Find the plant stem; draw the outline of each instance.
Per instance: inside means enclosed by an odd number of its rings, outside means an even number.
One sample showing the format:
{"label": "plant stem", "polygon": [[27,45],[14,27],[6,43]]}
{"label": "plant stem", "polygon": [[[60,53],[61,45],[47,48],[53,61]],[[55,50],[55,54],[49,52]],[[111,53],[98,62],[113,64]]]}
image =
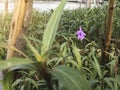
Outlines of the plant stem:
{"label": "plant stem", "polygon": [[[48,90],[55,90],[53,88],[53,84],[51,76],[48,71],[47,68],[46,63],[43,64],[43,62],[40,66],[41,66],[40,69],[40,73],[43,77],[47,84],[48,88]],[[37,66],[39,67],[39,65]]]}

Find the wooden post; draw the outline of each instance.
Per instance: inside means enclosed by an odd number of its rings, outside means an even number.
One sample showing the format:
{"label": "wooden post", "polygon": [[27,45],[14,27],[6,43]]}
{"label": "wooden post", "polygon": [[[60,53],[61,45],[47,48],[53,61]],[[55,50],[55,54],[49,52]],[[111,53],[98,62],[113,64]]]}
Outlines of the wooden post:
{"label": "wooden post", "polygon": [[[26,11],[24,20],[24,24],[21,32],[20,31],[20,35],[19,35],[17,40],[16,43],[16,48],[20,50],[20,51],[24,51],[24,50],[26,43],[25,39],[23,37],[23,33],[25,36],[28,32],[28,29],[31,17],[32,9],[33,4],[33,0],[28,0],[27,4],[26,5]],[[14,56],[17,57],[22,57],[22,55],[20,53],[16,52],[15,52]]]}
{"label": "wooden post", "polygon": [[19,35],[22,29],[25,15],[26,9],[26,2],[27,4],[26,0],[16,0],[16,7],[15,7],[13,15],[10,29],[8,43],[9,49],[8,47],[6,59],[8,59],[12,57],[13,57],[14,53],[14,50],[10,48],[16,45],[16,42]]}
{"label": "wooden post", "polygon": [[109,55],[105,52],[109,52],[110,50],[110,43],[112,32],[113,16],[114,16],[115,0],[109,0],[108,12],[107,16],[106,27],[106,33],[104,47],[103,52],[102,56],[103,55],[101,62],[103,64],[107,64],[105,63],[109,62]]}
{"label": "wooden post", "polygon": [[4,0],[4,9],[3,13],[2,24],[4,24],[4,22],[8,13],[8,0]]}
{"label": "wooden post", "polygon": [[4,18],[5,18],[8,12],[8,0],[4,0]]}
{"label": "wooden post", "polygon": [[87,6],[88,8],[91,7],[91,2],[92,4],[91,0],[87,0]]}

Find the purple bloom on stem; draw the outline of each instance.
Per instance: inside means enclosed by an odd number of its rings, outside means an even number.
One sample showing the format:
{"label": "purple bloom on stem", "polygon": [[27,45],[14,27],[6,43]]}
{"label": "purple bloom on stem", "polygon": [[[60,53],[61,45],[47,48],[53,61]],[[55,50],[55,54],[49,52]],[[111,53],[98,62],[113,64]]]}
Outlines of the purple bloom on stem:
{"label": "purple bloom on stem", "polygon": [[75,33],[78,37],[79,38],[77,39],[82,41],[85,37],[86,35],[83,31],[81,27],[80,27],[78,31]]}

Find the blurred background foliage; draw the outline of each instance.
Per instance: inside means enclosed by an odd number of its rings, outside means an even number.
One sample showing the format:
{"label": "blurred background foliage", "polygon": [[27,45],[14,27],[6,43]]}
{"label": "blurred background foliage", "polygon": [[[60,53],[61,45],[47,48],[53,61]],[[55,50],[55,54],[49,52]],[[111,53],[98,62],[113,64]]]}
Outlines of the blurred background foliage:
{"label": "blurred background foliage", "polygon": [[[67,43],[68,46],[69,45],[73,42],[80,48],[84,48],[84,46],[88,43],[92,41],[96,42],[98,45],[100,49],[101,47],[102,39],[104,38],[105,26],[106,21],[107,7],[105,6],[97,8],[80,8],[76,10],[68,10],[64,11],[64,13],[61,19],[61,21],[59,25],[59,29],[58,30],[56,39],[54,43],[55,43],[53,47],[55,48],[56,45],[61,46],[63,46],[60,44]],[[53,11],[52,9],[51,12],[40,12],[34,9],[32,13],[32,16],[28,33],[27,37],[29,38],[29,39],[33,44],[36,48],[40,48],[43,32],[50,17]],[[117,3],[114,16],[114,21],[113,30],[112,39],[118,40],[120,37],[120,29],[119,31],[120,25],[119,27],[120,21],[119,22],[120,15],[119,17],[120,9],[120,4],[118,3]],[[8,15],[5,21],[4,25],[2,25],[2,21],[0,25],[2,27],[0,31],[0,37],[1,43],[6,42],[8,38],[9,31],[8,31],[10,27],[11,19],[12,14],[8,14]],[[85,40],[83,41],[85,42],[78,41],[76,36],[75,33],[79,28],[80,25],[84,31],[87,35]],[[5,53],[3,52],[6,52],[2,49],[2,45],[0,49],[1,50],[0,54],[4,59]],[[2,15],[0,15],[0,17],[2,17]],[[118,48],[120,48],[119,46]],[[1,19],[3,18],[0,18]]]}

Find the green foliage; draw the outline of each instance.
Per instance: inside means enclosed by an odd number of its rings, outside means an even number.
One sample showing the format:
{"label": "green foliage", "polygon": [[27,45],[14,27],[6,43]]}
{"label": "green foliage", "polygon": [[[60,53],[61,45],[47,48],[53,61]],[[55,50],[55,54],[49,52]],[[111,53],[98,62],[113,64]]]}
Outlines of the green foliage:
{"label": "green foliage", "polygon": [[[59,22],[61,17],[64,6],[65,6],[66,0],[63,0],[59,6],[57,8],[52,15],[50,19],[50,21],[49,21],[44,33],[43,39],[43,43],[42,43],[43,45],[41,46],[45,47],[41,49],[42,55],[43,58],[42,59],[40,55],[37,51],[27,39],[28,38],[25,38],[27,42],[29,47],[34,54],[36,59],[39,61],[40,61],[40,65],[38,61],[37,63],[37,65],[36,68],[38,66],[40,70],[40,72],[43,78],[46,80],[48,87],[51,87],[51,88],[48,89],[52,90],[50,89],[53,87],[49,85],[51,82],[49,84],[49,80],[48,79],[52,78],[48,76],[47,69],[44,67],[46,67],[45,63],[43,63],[41,64],[41,60],[44,60],[44,58],[49,57],[45,54],[47,53],[49,48],[51,48],[51,46],[56,35],[55,31],[56,32],[57,31]],[[22,61],[18,64],[18,60],[11,60],[9,61],[1,61],[2,63],[0,64],[3,64],[4,62],[5,66],[6,67],[0,67],[1,69],[5,69],[15,65],[17,65],[25,64],[25,60],[24,63]],[[27,77],[23,82],[26,82],[26,83],[29,82],[28,84],[30,84],[28,88],[28,90],[32,89],[34,89],[30,87],[32,83],[35,87],[39,88],[36,86],[36,82],[32,79]],[[4,77],[3,82],[7,82],[2,84],[4,85],[4,87],[8,86],[7,89],[10,88],[11,90],[10,84],[11,86],[11,81],[10,83],[8,79],[8,82]],[[16,84],[12,86],[14,86],[18,84],[18,82],[22,82],[22,81],[23,80],[19,79],[15,82],[13,83]],[[26,86],[22,85],[23,86],[19,88],[18,86],[18,89],[25,89],[24,87]],[[8,78],[11,79],[11,78],[6,75],[4,76]],[[44,48],[45,49],[47,48],[47,52],[46,49],[44,52]],[[46,39],[47,36],[48,38],[47,37],[48,41]],[[46,40],[47,42],[48,44],[46,44]],[[6,90],[6,88],[3,89]],[[27,64],[29,63],[28,61]],[[53,26],[52,24],[53,22]],[[49,31],[49,35],[48,33]]]}
{"label": "green foliage", "polygon": [[40,64],[38,62],[34,62],[34,64],[21,65],[14,67],[10,68],[10,70],[8,71],[12,72],[16,71],[15,74],[16,72],[15,76],[18,78],[11,83],[13,84],[11,84],[13,89],[16,90],[16,89],[19,90],[42,90],[40,89],[44,90],[47,90],[48,89],[47,86],[46,82],[42,77],[40,71]]}
{"label": "green foliage", "polygon": [[[70,10],[64,11],[63,16],[61,17],[64,4],[60,4],[61,8],[57,8],[58,10],[49,12],[45,12],[41,13],[33,9],[32,17],[29,29],[28,35],[26,36],[28,44],[25,49],[25,53],[34,61],[27,60],[21,59],[17,59],[8,61],[2,61],[0,66],[2,70],[11,66],[16,66],[11,68],[9,73],[5,75],[3,82],[5,86],[4,85],[4,90],[10,90],[8,89],[15,90],[49,90],[48,84],[52,84],[54,89],[55,90],[111,90],[120,90],[120,81],[119,83],[120,74],[119,55],[120,57],[119,50],[120,46],[115,43],[111,44],[111,51],[112,52],[108,53],[111,61],[104,66],[100,65],[101,55],[102,51],[101,49],[103,45],[102,44],[104,36],[106,17],[107,10],[106,6],[98,8],[85,8],[74,10]],[[119,19],[120,4],[117,2],[115,12],[113,29],[114,29],[112,38],[119,39],[120,30]],[[78,41],[75,33],[80,25],[87,35],[83,41]],[[8,35],[8,31],[9,27],[8,22],[10,22],[10,16],[5,23],[5,31],[0,32],[1,35],[6,35],[1,38],[2,42],[6,42]],[[1,52],[0,51],[1,58],[5,58],[5,50],[2,48],[0,48]],[[12,74],[16,70],[18,74],[13,81]],[[42,60],[46,60],[43,65],[40,63]],[[33,63],[27,65],[27,63]],[[44,68],[44,66],[47,62],[47,64]],[[50,22],[47,24],[48,20]],[[49,57],[47,56],[49,52]],[[25,65],[20,65],[24,63]],[[65,0],[62,2],[66,2]],[[56,31],[58,28],[58,32]],[[35,61],[34,63],[31,62]],[[66,66],[59,66],[64,65]]]}
{"label": "green foliage", "polygon": [[2,45],[4,42],[5,44],[8,38],[8,34],[9,32],[8,31],[10,27],[11,18],[12,14],[9,14],[7,15],[5,20],[3,22],[3,14],[0,13],[0,22],[1,20],[0,25],[0,59],[5,59],[5,56],[6,52],[5,47],[4,49]]}
{"label": "green foliage", "polygon": [[12,86],[11,85],[13,81],[14,77],[13,79],[13,72],[8,72],[4,77],[2,81],[3,89],[4,90],[13,90]]}
{"label": "green foliage", "polygon": [[59,78],[59,85],[60,83],[59,87],[60,85],[59,90],[92,90],[88,81],[84,78],[83,78],[82,74],[78,71],[72,68],[71,68],[64,66],[60,66],[55,68],[51,71],[51,74],[57,78],[58,80]]}

